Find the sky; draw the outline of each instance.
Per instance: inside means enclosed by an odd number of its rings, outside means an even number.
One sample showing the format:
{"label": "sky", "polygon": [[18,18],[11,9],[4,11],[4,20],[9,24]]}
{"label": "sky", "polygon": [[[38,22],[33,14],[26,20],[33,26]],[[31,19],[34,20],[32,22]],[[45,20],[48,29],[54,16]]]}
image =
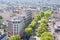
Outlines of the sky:
{"label": "sky", "polygon": [[25,3],[23,2],[30,3],[36,3],[40,2],[47,3],[53,3],[60,4],[60,0],[0,0],[0,3],[9,3],[7,2],[14,3],[19,3],[17,2],[22,3],[20,2]]}

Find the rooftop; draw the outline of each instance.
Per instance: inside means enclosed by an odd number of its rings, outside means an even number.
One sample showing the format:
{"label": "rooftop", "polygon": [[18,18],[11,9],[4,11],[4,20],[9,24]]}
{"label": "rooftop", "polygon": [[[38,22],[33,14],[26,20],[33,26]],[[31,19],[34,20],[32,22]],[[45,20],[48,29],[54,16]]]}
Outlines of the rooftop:
{"label": "rooftop", "polygon": [[15,22],[13,23],[17,22],[20,22],[24,19],[22,17],[16,16],[14,17],[9,20],[11,22]]}

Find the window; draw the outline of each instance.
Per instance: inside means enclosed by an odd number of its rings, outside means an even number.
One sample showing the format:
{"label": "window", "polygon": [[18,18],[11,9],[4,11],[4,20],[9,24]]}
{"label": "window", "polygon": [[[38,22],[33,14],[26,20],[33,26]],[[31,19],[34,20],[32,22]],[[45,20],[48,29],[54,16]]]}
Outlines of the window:
{"label": "window", "polygon": [[15,36],[17,33],[15,30],[14,32]]}

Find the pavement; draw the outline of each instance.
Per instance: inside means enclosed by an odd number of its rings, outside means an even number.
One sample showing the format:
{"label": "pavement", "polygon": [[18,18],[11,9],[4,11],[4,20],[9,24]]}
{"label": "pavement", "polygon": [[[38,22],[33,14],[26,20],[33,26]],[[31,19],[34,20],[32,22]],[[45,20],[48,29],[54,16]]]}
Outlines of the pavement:
{"label": "pavement", "polygon": [[60,40],[60,34],[58,35],[57,36],[57,40]]}
{"label": "pavement", "polygon": [[[55,32],[55,29],[58,28],[58,26],[60,26],[60,20],[59,19],[55,19],[55,24],[54,24],[52,22],[47,24],[49,24],[49,26],[51,30],[51,32],[55,36],[55,39],[54,40],[60,40],[60,31],[59,32]],[[54,20],[53,21],[54,21]],[[60,28],[60,27],[59,28]]]}
{"label": "pavement", "polygon": [[[54,40],[60,40],[60,31],[57,32],[56,33],[56,39]],[[60,30],[60,21],[55,22],[56,24],[55,25],[56,27],[55,28],[59,29]],[[58,28],[58,27],[59,27],[59,28]]]}
{"label": "pavement", "polygon": [[54,27],[53,23],[48,23],[50,30],[51,28],[51,33],[53,34],[55,30]]}

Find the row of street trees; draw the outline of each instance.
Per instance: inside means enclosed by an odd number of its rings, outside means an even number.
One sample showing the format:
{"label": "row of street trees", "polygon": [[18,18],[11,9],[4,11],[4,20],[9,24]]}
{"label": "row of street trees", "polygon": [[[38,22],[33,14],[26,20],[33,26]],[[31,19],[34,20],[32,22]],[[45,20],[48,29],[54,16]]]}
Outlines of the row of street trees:
{"label": "row of street trees", "polygon": [[47,30],[47,22],[48,22],[46,18],[44,17],[42,17],[41,20],[40,24],[38,28],[37,36],[40,37],[42,33],[46,32]]}
{"label": "row of street trees", "polygon": [[47,25],[48,21],[49,16],[50,18],[51,12],[52,11],[48,10],[44,12],[40,12],[39,14],[35,15],[35,16],[32,22],[31,21],[31,25],[30,23],[29,26],[25,29],[25,33],[30,36],[33,34],[35,28],[37,23],[38,23],[39,19],[41,21],[39,26],[38,29],[37,36],[40,37],[41,37],[41,35],[45,32],[47,32],[48,28],[48,23]]}
{"label": "row of street trees", "polygon": [[39,39],[44,40],[53,40],[53,37],[51,33],[49,32],[44,32],[41,36],[41,38]]}
{"label": "row of street trees", "polygon": [[40,37],[41,40],[53,40],[53,37],[51,33],[47,32],[48,28],[48,18],[50,17],[51,13],[51,12],[52,11],[48,10],[44,12],[39,13],[41,14],[41,20],[39,21],[41,21],[39,26],[38,29],[37,36]]}
{"label": "row of street trees", "polygon": [[20,36],[19,35],[15,35],[13,36],[12,36],[8,39],[11,40],[21,40]]}
{"label": "row of street trees", "polygon": [[25,33],[26,33],[28,37],[27,40],[29,40],[30,36],[33,35],[34,31],[34,29],[35,29],[38,22],[39,19],[40,21],[40,14],[36,14],[38,15],[35,15],[33,21],[32,20],[31,25],[30,23],[26,29],[25,27]]}
{"label": "row of street trees", "polygon": [[40,14],[39,14],[35,15],[35,16],[32,22],[30,23],[32,24],[28,24],[30,25],[26,28],[25,29],[25,33],[30,36],[33,34],[35,28],[37,23],[40,18]]}

